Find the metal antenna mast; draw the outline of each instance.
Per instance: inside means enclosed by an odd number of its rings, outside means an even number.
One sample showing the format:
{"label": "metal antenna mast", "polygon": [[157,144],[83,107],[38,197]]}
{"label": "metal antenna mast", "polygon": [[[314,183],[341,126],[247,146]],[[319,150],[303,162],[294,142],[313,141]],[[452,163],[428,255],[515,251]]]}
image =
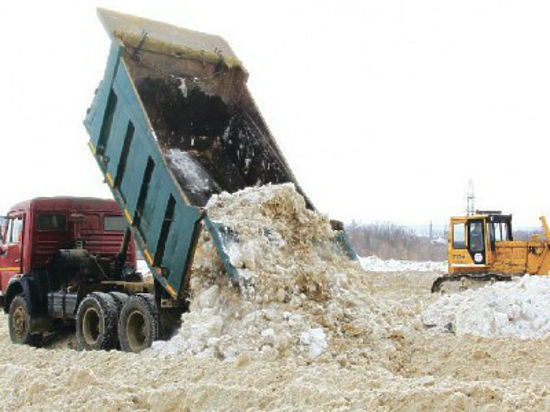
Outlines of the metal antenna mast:
{"label": "metal antenna mast", "polygon": [[467,198],[467,215],[470,216],[475,214],[475,198],[473,180],[469,179],[468,183]]}

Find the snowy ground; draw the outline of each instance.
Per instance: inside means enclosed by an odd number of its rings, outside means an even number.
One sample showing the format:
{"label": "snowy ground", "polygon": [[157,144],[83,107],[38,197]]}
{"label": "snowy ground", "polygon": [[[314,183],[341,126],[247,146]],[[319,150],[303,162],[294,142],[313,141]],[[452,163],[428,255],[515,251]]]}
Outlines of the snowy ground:
{"label": "snowy ground", "polygon": [[382,272],[405,271],[420,271],[443,272],[447,271],[447,262],[418,261],[398,260],[391,259],[389,260],[383,260],[373,255],[374,256],[360,257],[361,266],[367,271]]}
{"label": "snowy ground", "polygon": [[378,339],[383,343],[394,346],[390,352],[370,349],[368,338],[362,343],[357,342],[358,349],[364,347],[365,351],[350,351],[350,355],[338,353],[334,347],[314,361],[303,358],[240,358],[229,362],[207,357],[184,355],[159,359],[147,354],[136,355],[117,352],[81,352],[66,349],[36,349],[25,346],[14,346],[9,341],[6,316],[0,319],[0,410],[11,411],[59,410],[90,411],[116,410],[120,411],[273,410],[478,410],[491,411],[550,410],[550,339],[485,338],[426,330],[419,320],[423,309],[438,298],[428,292],[434,273],[408,272],[381,273],[371,272],[365,285],[375,301],[399,310],[400,316],[390,322],[387,335]]}

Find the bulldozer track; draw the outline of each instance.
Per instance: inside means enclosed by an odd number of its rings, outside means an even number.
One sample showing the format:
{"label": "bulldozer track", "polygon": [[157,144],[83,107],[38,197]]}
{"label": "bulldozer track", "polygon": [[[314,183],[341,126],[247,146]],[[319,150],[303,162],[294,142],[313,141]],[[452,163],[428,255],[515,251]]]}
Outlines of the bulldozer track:
{"label": "bulldozer track", "polygon": [[461,273],[459,274],[447,274],[436,279],[433,283],[431,288],[431,292],[434,293],[441,291],[441,285],[446,282],[453,282],[465,280],[470,280],[482,282],[510,281],[514,278],[510,275],[495,274],[491,273]]}

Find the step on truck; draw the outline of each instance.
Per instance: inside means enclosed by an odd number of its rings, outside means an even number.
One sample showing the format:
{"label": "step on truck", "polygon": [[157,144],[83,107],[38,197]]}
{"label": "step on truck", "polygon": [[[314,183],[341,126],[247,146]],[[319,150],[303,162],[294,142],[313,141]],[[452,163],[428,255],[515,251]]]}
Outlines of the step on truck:
{"label": "step on truck", "polygon": [[[150,20],[99,9],[98,15],[112,41],[105,73],[84,122],[90,138],[89,147],[124,219],[125,226],[119,253],[111,259],[119,259],[103,272],[104,278],[90,286],[81,272],[75,271],[77,293],[68,309],[76,320],[78,340],[85,349],[106,349],[118,346],[123,350],[137,352],[151,345],[154,340],[170,336],[188,305],[191,265],[201,230],[208,230],[228,276],[235,285],[239,285],[239,269],[233,266],[226,252],[232,242],[238,242],[238,234],[231,228],[209,218],[205,205],[212,195],[226,191],[231,193],[249,186],[292,182],[304,197],[309,208],[315,208],[302,191],[246,87],[248,74],[226,42],[220,37],[188,30]],[[125,277],[118,272],[122,254],[133,237],[153,276],[152,286],[148,289],[140,279]],[[334,222],[334,252],[357,258],[341,225]],[[56,276],[68,263],[63,261],[48,269],[46,276]],[[69,261],[75,267],[84,266],[78,256],[82,248],[76,247]],[[11,313],[11,304],[6,301],[4,309]],[[16,295],[32,300],[24,291]],[[68,287],[64,284],[57,288],[62,291]],[[97,303],[85,303],[90,299]]]}

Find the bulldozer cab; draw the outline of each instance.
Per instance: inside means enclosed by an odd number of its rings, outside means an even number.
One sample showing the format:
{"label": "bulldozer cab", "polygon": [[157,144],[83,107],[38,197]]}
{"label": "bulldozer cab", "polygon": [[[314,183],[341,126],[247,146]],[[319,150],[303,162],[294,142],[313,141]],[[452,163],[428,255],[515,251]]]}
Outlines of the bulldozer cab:
{"label": "bulldozer cab", "polygon": [[449,236],[448,257],[449,273],[484,272],[488,270],[492,265],[494,259],[497,242],[503,242],[512,241],[511,215],[504,215],[499,212],[486,212],[478,211],[475,215],[451,218]]}

